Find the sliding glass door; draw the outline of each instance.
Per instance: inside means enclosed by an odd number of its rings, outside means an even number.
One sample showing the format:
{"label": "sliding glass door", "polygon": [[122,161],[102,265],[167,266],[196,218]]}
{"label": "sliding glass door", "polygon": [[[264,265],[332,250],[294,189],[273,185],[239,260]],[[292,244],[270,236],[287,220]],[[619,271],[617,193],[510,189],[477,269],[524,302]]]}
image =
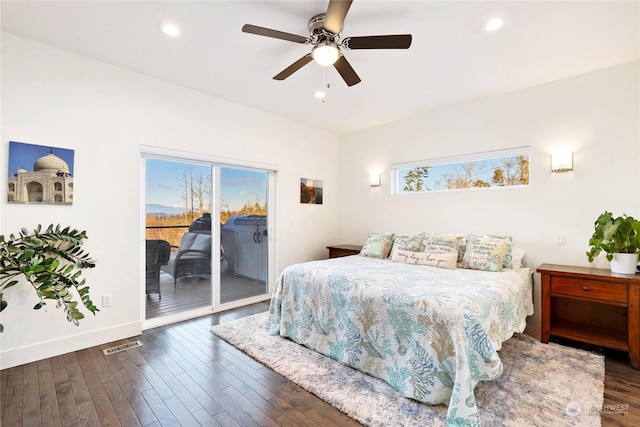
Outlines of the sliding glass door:
{"label": "sliding glass door", "polygon": [[226,167],[222,167],[219,172],[220,216],[221,267],[220,282],[220,304],[268,294],[268,253],[269,241],[267,207],[268,193],[268,172]]}
{"label": "sliding glass door", "polygon": [[269,294],[269,255],[273,242],[269,217],[269,189],[273,184],[273,171],[219,165],[214,163],[151,157],[144,157],[145,179],[145,303],[146,319],[154,319],[202,309],[227,305],[241,305],[244,301],[253,302]]}
{"label": "sliding glass door", "polygon": [[212,254],[218,254],[212,249],[211,198],[212,166],[197,163],[151,158],[146,158],[145,163],[146,183],[145,200],[145,265],[146,271],[145,298],[146,319],[167,316],[212,305]]}

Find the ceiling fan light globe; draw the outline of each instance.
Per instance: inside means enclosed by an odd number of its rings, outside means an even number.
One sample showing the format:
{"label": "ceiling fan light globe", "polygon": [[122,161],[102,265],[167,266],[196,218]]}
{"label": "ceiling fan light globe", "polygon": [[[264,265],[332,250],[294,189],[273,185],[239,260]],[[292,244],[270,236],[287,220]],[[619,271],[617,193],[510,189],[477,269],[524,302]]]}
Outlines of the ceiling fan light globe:
{"label": "ceiling fan light globe", "polygon": [[332,43],[328,42],[323,42],[314,47],[311,54],[314,60],[320,65],[325,67],[333,65],[338,59],[340,55],[340,51],[336,45]]}

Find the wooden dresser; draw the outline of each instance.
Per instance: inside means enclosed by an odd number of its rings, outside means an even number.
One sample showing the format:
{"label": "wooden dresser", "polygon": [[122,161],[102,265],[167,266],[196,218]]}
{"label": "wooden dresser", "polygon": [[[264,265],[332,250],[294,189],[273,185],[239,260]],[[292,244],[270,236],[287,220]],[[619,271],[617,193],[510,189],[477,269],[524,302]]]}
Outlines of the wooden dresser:
{"label": "wooden dresser", "polygon": [[360,254],[359,253],[363,246],[353,245],[334,245],[332,246],[326,246],[329,251],[329,258],[334,258]]}
{"label": "wooden dresser", "polygon": [[628,275],[613,273],[609,270],[592,268],[559,265],[543,264],[536,271],[541,274],[541,341],[546,344],[551,336],[561,337],[608,348],[616,349],[628,352],[633,369],[640,370],[640,275]]}

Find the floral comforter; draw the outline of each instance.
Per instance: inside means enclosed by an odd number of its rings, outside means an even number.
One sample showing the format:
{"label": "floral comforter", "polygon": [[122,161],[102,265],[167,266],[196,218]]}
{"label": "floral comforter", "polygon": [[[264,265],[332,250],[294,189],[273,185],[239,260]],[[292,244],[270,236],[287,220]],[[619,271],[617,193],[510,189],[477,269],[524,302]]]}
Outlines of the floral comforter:
{"label": "floral comforter", "polygon": [[531,270],[527,268],[489,272],[462,269],[450,270],[418,265],[410,265],[356,255],[294,265],[285,269],[278,280],[270,305],[270,334],[287,337],[316,351],[385,381],[404,396],[430,404],[448,404],[447,421],[448,425],[481,425],[473,391],[479,381],[496,379],[503,370],[497,351],[513,334],[524,330],[527,316],[533,314]]}

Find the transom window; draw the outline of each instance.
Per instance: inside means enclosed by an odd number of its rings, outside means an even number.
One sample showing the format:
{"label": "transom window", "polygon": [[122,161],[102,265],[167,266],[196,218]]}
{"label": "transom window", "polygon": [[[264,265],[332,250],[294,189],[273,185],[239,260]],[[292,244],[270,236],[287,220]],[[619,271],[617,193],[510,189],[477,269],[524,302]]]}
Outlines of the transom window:
{"label": "transom window", "polygon": [[392,192],[396,194],[415,193],[479,188],[512,187],[529,186],[529,147],[518,147],[518,148],[479,153],[468,155],[397,164],[391,165],[392,181]]}

